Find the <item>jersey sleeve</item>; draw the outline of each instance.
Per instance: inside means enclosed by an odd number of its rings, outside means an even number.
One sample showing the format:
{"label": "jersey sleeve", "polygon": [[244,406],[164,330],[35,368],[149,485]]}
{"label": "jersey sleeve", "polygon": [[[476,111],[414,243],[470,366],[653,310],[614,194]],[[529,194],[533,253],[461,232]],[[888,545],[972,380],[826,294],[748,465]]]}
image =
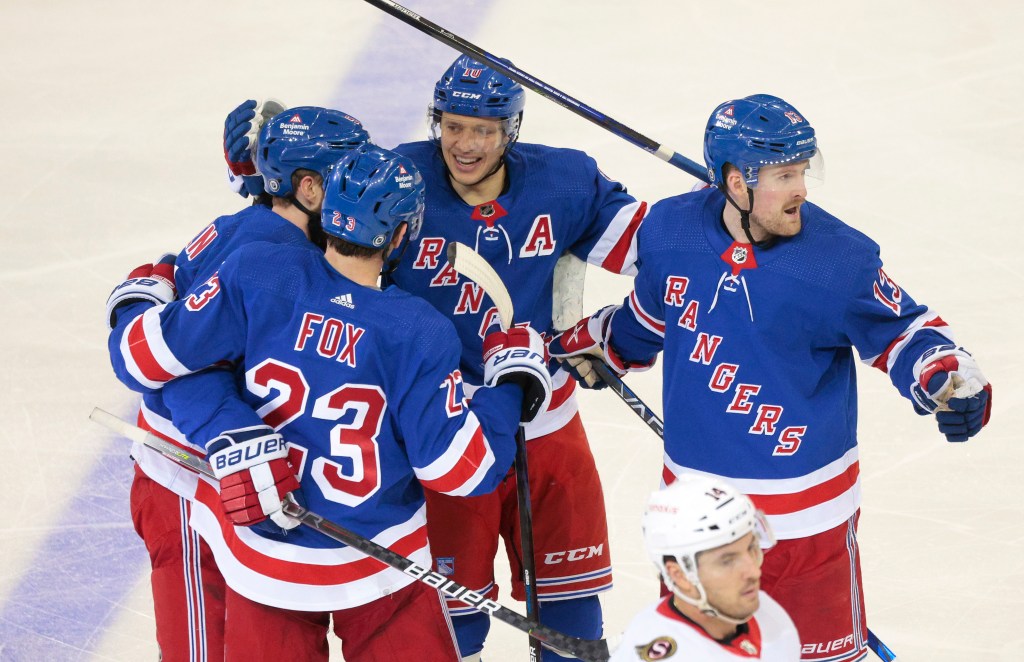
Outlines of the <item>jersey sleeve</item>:
{"label": "jersey sleeve", "polygon": [[853,292],[845,316],[844,325],[851,344],[857,349],[862,362],[888,374],[893,384],[905,398],[911,399],[910,389],[914,381],[913,365],[926,351],[937,346],[955,343],[952,331],[937,313],[918,303],[887,274],[877,253],[856,275],[852,284]]}
{"label": "jersey sleeve", "polygon": [[241,292],[231,285],[232,273],[237,262],[233,255],[218,272],[177,301],[150,308],[111,331],[108,343],[113,368],[119,379],[132,390],[143,392],[157,391],[174,378],[193,373],[223,360],[234,361],[243,355],[245,340],[245,321]]}
{"label": "jersey sleeve", "polygon": [[638,201],[628,193],[623,185],[604,174],[591,157],[586,156],[586,172],[592,173],[592,192],[586,217],[584,231],[577,242],[570,249],[572,253],[584,261],[614,273],[626,275],[635,275],[637,253],[636,236],[647,209],[646,203]]}
{"label": "jersey sleeve", "polygon": [[428,352],[420,351],[421,360],[410,390],[399,404],[398,417],[409,459],[417,477],[423,486],[434,491],[455,496],[473,496],[493,491],[511,465],[515,449],[514,435],[518,424],[522,395],[518,387],[511,384],[478,390],[470,407],[465,398],[459,362],[460,349],[455,332],[448,321],[438,327],[449,330],[447,334],[423,334],[435,336]]}
{"label": "jersey sleeve", "polygon": [[265,423],[252,407],[242,399],[233,364],[223,364],[171,380],[162,389],[163,400],[170,412],[174,427],[195,445],[203,446],[226,430],[261,425]]}
{"label": "jersey sleeve", "polygon": [[644,226],[639,235],[641,257],[632,290],[611,320],[610,341],[613,349],[625,362],[633,364],[648,364],[664,346],[666,318],[671,310],[666,304],[667,274],[660,264],[660,255],[651,250],[644,250],[645,242],[657,245],[656,238],[648,237],[658,225],[651,223]]}

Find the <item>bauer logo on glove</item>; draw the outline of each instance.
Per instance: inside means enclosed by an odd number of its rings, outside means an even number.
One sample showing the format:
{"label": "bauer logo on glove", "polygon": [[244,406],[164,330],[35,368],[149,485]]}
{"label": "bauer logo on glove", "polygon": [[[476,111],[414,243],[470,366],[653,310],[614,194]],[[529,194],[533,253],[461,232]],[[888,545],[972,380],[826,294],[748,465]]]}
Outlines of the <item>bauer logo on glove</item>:
{"label": "bauer logo on glove", "polygon": [[548,370],[548,356],[544,341],[537,331],[528,327],[514,327],[505,332],[495,332],[488,335],[484,342],[484,382],[489,388],[507,382],[516,383],[523,390],[523,404],[521,418],[522,422],[531,422],[541,411],[546,410],[551,400],[552,385],[551,376]]}
{"label": "bauer logo on glove", "polygon": [[253,460],[264,461],[263,456],[282,452],[287,453],[286,443],[281,436],[270,436],[262,439],[257,439],[255,444],[230,449],[225,452],[218,453],[213,457],[214,461],[213,466],[216,471],[223,472],[243,463],[252,463]]}

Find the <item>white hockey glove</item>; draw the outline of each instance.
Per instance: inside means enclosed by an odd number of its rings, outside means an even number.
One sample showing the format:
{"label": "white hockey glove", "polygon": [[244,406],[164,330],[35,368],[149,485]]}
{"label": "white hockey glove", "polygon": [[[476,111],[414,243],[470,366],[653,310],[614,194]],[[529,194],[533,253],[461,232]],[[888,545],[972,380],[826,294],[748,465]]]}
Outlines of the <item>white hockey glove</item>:
{"label": "white hockey glove", "polygon": [[577,322],[574,326],[555,336],[548,347],[551,356],[562,361],[569,373],[584,387],[600,389],[606,386],[593,368],[592,361],[597,360],[605,362],[619,377],[631,370],[640,371],[648,369],[653,365],[653,361],[645,364],[632,363],[624,360],[614,351],[609,342],[611,321],[614,315],[622,306],[610,305],[601,309],[594,314]]}
{"label": "white hockey glove", "polygon": [[174,277],[174,264],[176,255],[166,254],[156,264],[144,264],[132,270],[125,281],[113,289],[106,303],[106,317],[108,328],[112,330],[117,325],[117,309],[136,303],[148,302],[154,305],[165,304],[176,299],[176,289]]}
{"label": "white hockey glove", "polygon": [[992,389],[971,355],[962,348],[950,344],[929,349],[913,366],[914,381],[910,391],[919,413],[934,413],[941,433],[951,442],[962,442],[977,434],[990,418],[992,399]]}
{"label": "white hockey glove", "polygon": [[514,327],[505,332],[493,332],[484,339],[484,382],[489,388],[508,381],[518,385],[524,393],[521,422],[530,422],[550,404],[552,392],[552,379],[547,367],[548,357],[543,339],[537,331],[529,327]]}
{"label": "white hockey glove", "polygon": [[208,455],[214,474],[220,482],[220,495],[226,514],[235,525],[250,526],[262,522],[268,518],[283,529],[293,529],[301,523],[289,517],[282,510],[282,502],[287,494],[300,489],[294,470],[288,459],[288,449],[281,435],[268,426],[255,426],[224,432],[208,444]]}

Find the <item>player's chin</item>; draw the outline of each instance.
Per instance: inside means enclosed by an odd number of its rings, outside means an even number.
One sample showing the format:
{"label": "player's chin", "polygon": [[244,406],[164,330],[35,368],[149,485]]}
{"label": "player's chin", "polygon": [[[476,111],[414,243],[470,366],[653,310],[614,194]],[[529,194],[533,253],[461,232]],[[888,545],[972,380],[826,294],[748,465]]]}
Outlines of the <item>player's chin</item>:
{"label": "player's chin", "polygon": [[774,234],[786,237],[793,236],[799,233],[802,228],[802,221],[798,207],[794,213],[783,212],[775,229]]}

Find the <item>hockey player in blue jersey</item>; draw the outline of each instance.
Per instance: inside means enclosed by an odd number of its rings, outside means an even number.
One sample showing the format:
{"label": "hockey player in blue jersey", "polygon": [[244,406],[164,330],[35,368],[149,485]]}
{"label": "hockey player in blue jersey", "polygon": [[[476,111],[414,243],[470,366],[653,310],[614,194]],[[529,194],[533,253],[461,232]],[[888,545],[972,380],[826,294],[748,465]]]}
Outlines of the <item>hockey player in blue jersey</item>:
{"label": "hockey player in blue jersey", "polygon": [[[484,381],[479,358],[483,336],[496,321],[495,309],[480,289],[454,272],[445,260],[445,245],[456,240],[474,247],[492,265],[508,287],[518,319],[552,333],[555,263],[565,252],[615,273],[634,274],[635,233],[647,208],[599,170],[594,160],[583,152],[518,142],[525,101],[524,88],[500,73],[463,55],[437,81],[430,110],[431,140],[397,146],[396,151],[410,156],[423,174],[428,192],[423,231],[391,277],[400,287],[421,296],[454,322],[462,342],[462,372],[467,384],[475,389]],[[574,380],[553,364],[555,391],[551,406],[526,428],[540,621],[548,626],[584,638],[599,638],[603,632],[599,593],[613,586],[603,494],[597,470],[578,412]],[[431,542],[440,572],[450,573],[455,580],[495,599],[499,592],[494,580],[494,559],[503,536],[512,572],[512,596],[524,600],[515,479],[510,477],[494,494],[462,501],[435,493],[427,493]],[[490,624],[487,618],[449,600],[462,654],[478,660]],[[543,650],[543,660],[562,659],[552,651]]]}
{"label": "hockey player in blue jersey", "polygon": [[863,364],[882,370],[919,414],[935,413],[940,431],[952,442],[964,442],[988,423],[992,390],[970,354],[957,345],[947,324],[934,312],[917,302],[884,271],[879,248],[872,240],[806,200],[808,183],[823,173],[815,130],[791,104],[767,94],[723,102],[712,114],[705,129],[705,158],[713,187],[663,200],[652,207],[638,238],[640,271],[624,305],[605,308],[550,343],[553,356],[600,355],[621,372],[663,351],[665,431],[664,483],[692,471],[724,477],[748,495],[768,516],[780,543],[765,559],[761,585],[788,611],[801,634],[803,660],[862,660],[867,654],[867,635],[856,533],[861,497],[856,429],[856,386],[853,348]]}
{"label": "hockey player in blue jersey", "polygon": [[[360,122],[342,112],[318,107],[298,107],[271,118],[253,102],[251,115],[261,117],[249,126],[246,142],[255,144],[257,131],[263,126],[259,155],[248,149],[236,157],[236,167],[252,172],[254,155],[268,178],[269,204],[251,206],[235,214],[218,218],[198,232],[175,259],[176,269],[167,262],[141,270],[111,294],[107,307],[108,322],[117,329],[112,338],[120,338],[133,317],[122,315],[123,307],[137,300],[164,300],[210,278],[226,257],[245,244],[259,241],[282,245],[311,246],[310,236],[320,228],[319,214],[322,191],[322,172],[342,155],[370,138]],[[215,661],[223,658],[224,582],[208,547],[187,523],[198,477],[144,446],[136,445],[131,452],[137,463],[130,498],[133,522],[149,553],[157,639],[162,659],[169,662]],[[254,424],[261,421],[238,396],[233,372],[216,368],[176,380],[161,391],[144,394],[138,418],[138,425],[195,453],[203,454],[206,442],[221,431],[206,428],[218,413],[231,412],[252,417]]]}
{"label": "hockey player in blue jersey", "polygon": [[[229,660],[327,660],[326,633],[332,619],[348,660],[404,659],[457,660],[458,654],[439,592],[288,519],[280,510],[284,495],[296,492],[314,511],[421,564],[430,564],[423,487],[462,497],[493,491],[512,463],[515,428],[547,405],[552,387],[542,338],[529,327],[489,335],[483,387],[467,406],[459,366],[460,346],[452,323],[422,300],[392,286],[381,290],[377,284],[386,256],[417,234],[423,211],[423,181],[410,159],[369,144],[341,159],[326,178],[321,216],[327,239],[326,257],[311,245],[252,244],[233,253],[215,274],[180,300],[145,310],[122,335],[135,337],[114,359],[118,376],[135,390],[156,391],[166,382],[220,361],[241,362],[245,376],[244,400],[263,417],[218,415],[223,431],[205,446],[221,487],[200,479],[193,503],[193,524],[210,544],[228,584],[226,648]],[[125,315],[138,314],[143,304],[126,308]]]}
{"label": "hockey player in blue jersey", "polygon": [[[470,395],[484,382],[480,351],[488,330],[497,324],[497,311],[481,289],[455,272],[445,259],[447,244],[456,240],[475,248],[494,267],[510,291],[518,319],[551,333],[555,263],[565,252],[614,273],[633,274],[636,255],[635,235],[647,208],[603,174],[593,159],[581,151],[517,142],[526,99],[524,88],[500,73],[463,55],[437,81],[430,110],[431,140],[400,145],[395,150],[411,157],[424,177],[427,193],[423,230],[389,277],[401,288],[423,297],[454,323],[462,343],[461,371]],[[584,638],[599,638],[603,629],[599,594],[613,586],[602,487],[580,418],[575,395],[576,382],[552,363],[555,390],[550,405],[526,426],[541,623]],[[438,570],[493,600],[499,595],[493,568],[500,538],[504,538],[513,574],[512,596],[524,599],[514,478],[508,478],[495,493],[472,499],[455,499],[427,491],[430,539]],[[449,603],[463,656],[478,659],[489,628],[489,618],[452,599]],[[228,133],[244,133],[244,125],[228,116]],[[562,659],[550,650],[543,651],[544,660]]]}

